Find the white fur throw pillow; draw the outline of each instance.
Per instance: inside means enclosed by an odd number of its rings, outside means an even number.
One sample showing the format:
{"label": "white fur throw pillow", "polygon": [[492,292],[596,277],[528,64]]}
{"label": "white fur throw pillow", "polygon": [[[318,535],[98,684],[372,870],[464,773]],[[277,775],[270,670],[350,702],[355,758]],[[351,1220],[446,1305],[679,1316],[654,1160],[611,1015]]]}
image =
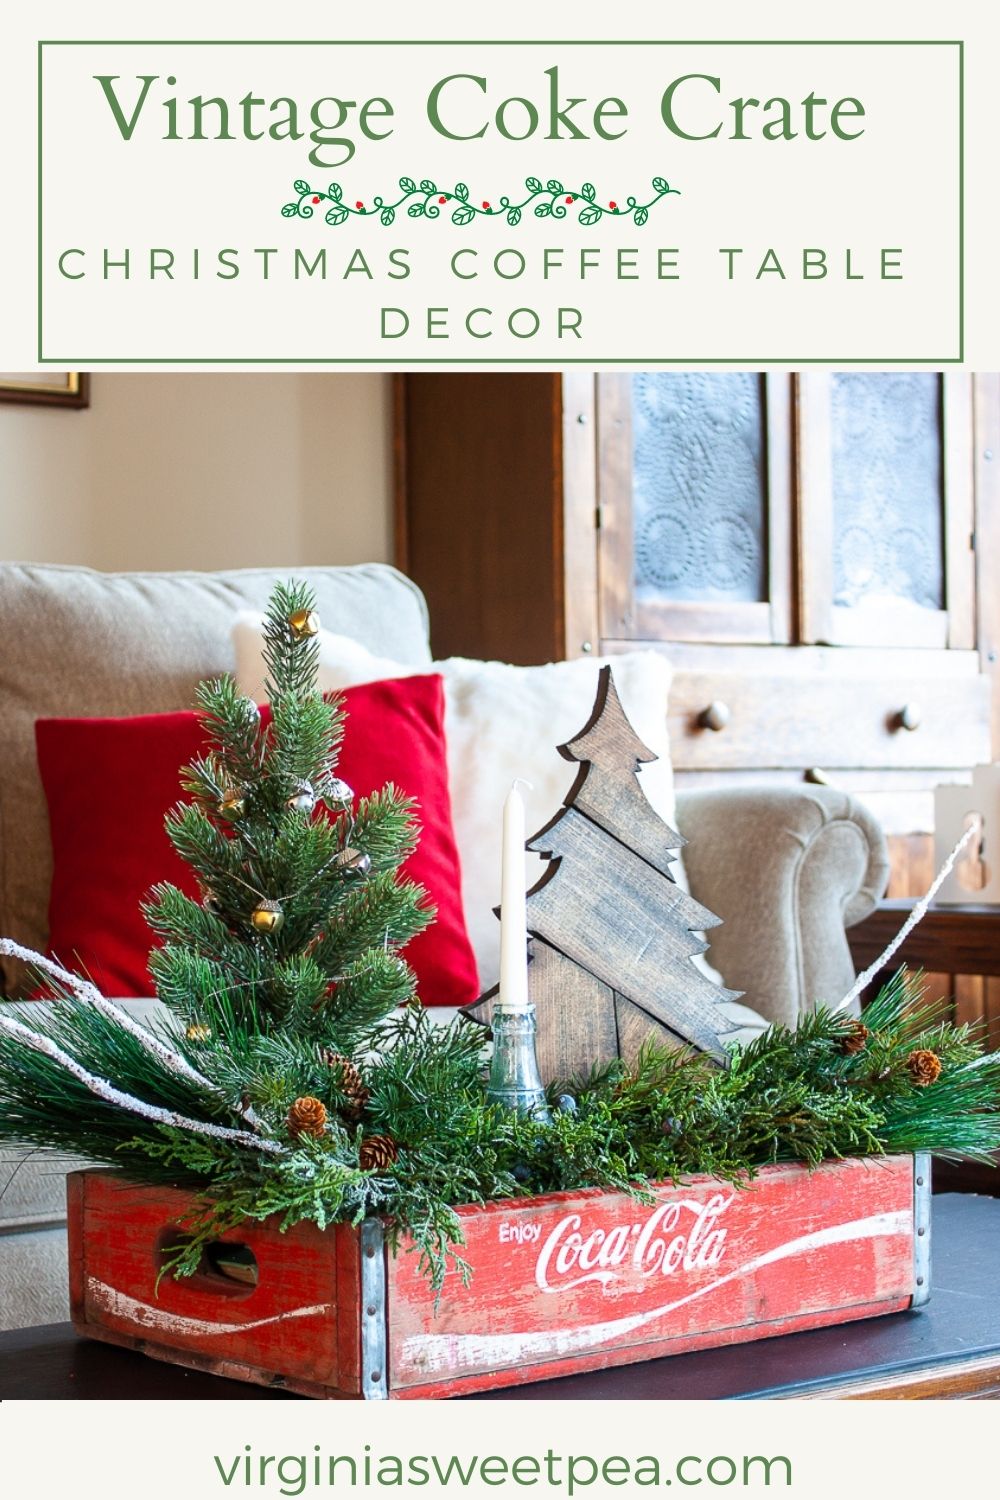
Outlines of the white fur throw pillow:
{"label": "white fur throw pillow", "polygon": [[[499,924],[494,913],[500,894],[502,804],[516,776],[530,781],[533,791],[525,793],[529,834],[542,827],[557,812],[578,768],[558,755],[556,746],[573,738],[584,727],[592,711],[602,661],[588,658],[527,668],[454,657],[421,669],[376,656],[355,640],[323,630],[320,634],[320,687],[329,692],[371,681],[432,671],[444,676],[449,780],[455,833],[462,867],[463,905],[484,991],[497,980],[499,965]],[[660,758],[643,766],[638,779],[653,808],[671,826],[676,828],[673,779],[665,713],[672,675],[668,659],[653,651],[634,651],[611,658],[615,682],[624,710],[640,738]],[[240,690],[259,701],[264,698],[261,617],[243,611],[232,629]],[[537,855],[527,854],[528,880],[532,886],[547,866]],[[672,867],[679,884],[688,889],[681,859]],[[699,955],[698,966],[718,983],[719,977]]]}

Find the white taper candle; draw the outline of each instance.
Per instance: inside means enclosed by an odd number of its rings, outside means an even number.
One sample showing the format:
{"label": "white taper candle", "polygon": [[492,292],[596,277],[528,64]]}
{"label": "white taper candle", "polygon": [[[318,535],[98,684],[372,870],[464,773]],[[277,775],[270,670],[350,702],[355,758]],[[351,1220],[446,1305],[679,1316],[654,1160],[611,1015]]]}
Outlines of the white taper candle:
{"label": "white taper candle", "polygon": [[525,873],[525,805],[515,780],[505,801],[503,815],[501,903],[500,1000],[507,1005],[524,1009],[528,1004],[527,959],[527,919]]}

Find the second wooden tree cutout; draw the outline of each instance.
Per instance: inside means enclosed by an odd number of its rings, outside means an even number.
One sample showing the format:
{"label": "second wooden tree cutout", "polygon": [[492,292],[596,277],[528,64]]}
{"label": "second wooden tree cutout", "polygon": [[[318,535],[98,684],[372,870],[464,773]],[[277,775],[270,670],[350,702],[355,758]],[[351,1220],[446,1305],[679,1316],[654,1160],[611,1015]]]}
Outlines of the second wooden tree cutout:
{"label": "second wooden tree cutout", "polygon": [[[657,759],[634,732],[619,701],[610,666],[601,670],[597,698],[589,724],[558,752],[581,767],[562,809],[527,845],[552,864],[527,897],[530,940],[529,994],[536,1007],[539,1063],[544,1081],[588,1073],[593,1064],[618,1056],[632,1057],[650,1036],[691,1046],[724,1060],[723,1035],[735,1029],[721,1007],[740,993],[717,987],[691,961],[709,946],[697,934],[721,921],[678,886],[670,869],[684,840],[656,814],[638,781],[641,765]],[[486,1020],[497,986],[469,1009],[477,1019]]]}

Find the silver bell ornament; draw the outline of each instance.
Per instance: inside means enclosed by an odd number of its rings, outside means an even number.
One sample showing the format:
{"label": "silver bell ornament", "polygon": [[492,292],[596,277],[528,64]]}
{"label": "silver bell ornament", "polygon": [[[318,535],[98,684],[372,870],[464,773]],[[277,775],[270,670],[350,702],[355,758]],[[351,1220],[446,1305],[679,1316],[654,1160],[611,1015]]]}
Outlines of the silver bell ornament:
{"label": "silver bell ornament", "polygon": [[324,799],[330,804],[346,808],[352,804],[354,796],[353,790],[346,782],[339,778],[333,777],[327,782],[324,792]]}
{"label": "silver bell ornament", "polygon": [[366,876],[371,870],[371,859],[368,854],[348,846],[339,852],[335,860],[335,866],[346,874],[352,876]]}
{"label": "silver bell ornament", "polygon": [[317,801],[316,793],[310,783],[306,781],[299,781],[286,801],[285,806],[290,811],[296,811],[310,816],[315,809]]}

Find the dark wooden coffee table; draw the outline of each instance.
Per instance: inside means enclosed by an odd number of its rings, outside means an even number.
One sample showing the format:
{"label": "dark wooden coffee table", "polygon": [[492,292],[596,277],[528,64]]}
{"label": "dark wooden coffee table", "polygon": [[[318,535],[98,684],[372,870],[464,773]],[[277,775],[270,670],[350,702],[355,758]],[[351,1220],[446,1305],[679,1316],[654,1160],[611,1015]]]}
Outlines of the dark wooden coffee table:
{"label": "dark wooden coffee table", "polygon": [[[967,1195],[944,1195],[934,1200],[933,1241],[933,1294],[928,1307],[918,1311],[519,1387],[475,1399],[708,1399],[789,1398],[1000,1399],[1000,1200]],[[80,1340],[68,1324],[0,1334],[0,1399],[298,1399],[278,1390],[238,1383],[156,1362],[133,1352]]]}
{"label": "dark wooden coffee table", "polygon": [[[969,903],[958,906],[932,906],[892,960],[891,969],[901,963],[935,973],[1000,977],[1000,908]],[[869,916],[847,931],[854,963],[859,970],[874,962],[900,928],[915,904],[910,898],[882,901]]]}

